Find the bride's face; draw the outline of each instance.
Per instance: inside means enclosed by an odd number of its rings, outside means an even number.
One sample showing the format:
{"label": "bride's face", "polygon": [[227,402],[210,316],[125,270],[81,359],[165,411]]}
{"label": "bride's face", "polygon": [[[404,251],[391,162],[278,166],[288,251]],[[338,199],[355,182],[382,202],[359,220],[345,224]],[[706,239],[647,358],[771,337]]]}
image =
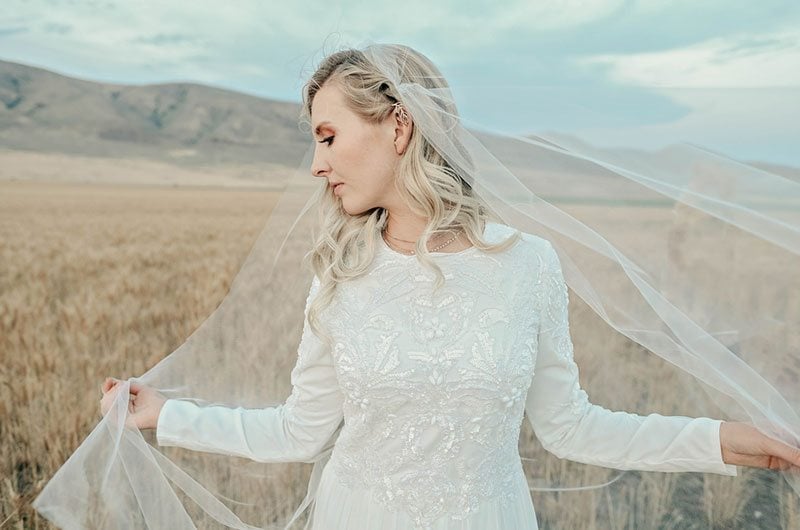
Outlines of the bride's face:
{"label": "bride's face", "polygon": [[[312,134],[317,142],[311,169],[312,175],[325,178],[330,182],[328,190],[342,201],[343,208],[349,215],[356,215],[377,207],[389,208],[398,202],[393,185],[396,165],[399,158],[398,149],[402,149],[402,131],[396,130],[397,121],[392,113],[383,124],[371,124],[365,121],[346,106],[344,96],[336,84],[326,83],[316,94],[312,102],[311,113]],[[333,185],[341,183],[334,191]]]}

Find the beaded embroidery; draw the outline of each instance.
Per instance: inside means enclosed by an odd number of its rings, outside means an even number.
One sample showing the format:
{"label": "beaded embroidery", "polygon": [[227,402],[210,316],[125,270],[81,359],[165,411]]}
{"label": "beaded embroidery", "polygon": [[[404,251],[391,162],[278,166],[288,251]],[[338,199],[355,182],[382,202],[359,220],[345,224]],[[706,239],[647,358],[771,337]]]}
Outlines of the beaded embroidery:
{"label": "beaded embroidery", "polygon": [[544,240],[526,234],[520,243],[500,254],[451,255],[439,262],[446,279],[445,287],[433,293],[434,274],[406,256],[385,252],[367,276],[341,285],[328,309],[340,324],[333,328],[333,359],[342,394],[345,425],[337,441],[330,462],[345,487],[370,489],[374,500],[391,510],[405,510],[419,527],[427,527],[439,518],[466,519],[486,500],[496,498],[505,506],[515,498],[513,483],[522,471],[518,447],[526,396],[533,377],[540,319],[548,297],[541,292],[549,286],[542,254]]}

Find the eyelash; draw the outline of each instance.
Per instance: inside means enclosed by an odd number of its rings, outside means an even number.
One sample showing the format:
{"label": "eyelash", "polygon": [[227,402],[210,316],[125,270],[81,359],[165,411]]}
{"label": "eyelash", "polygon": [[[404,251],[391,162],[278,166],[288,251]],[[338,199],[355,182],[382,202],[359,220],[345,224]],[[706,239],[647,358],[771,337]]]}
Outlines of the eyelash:
{"label": "eyelash", "polygon": [[319,143],[325,143],[327,142],[329,146],[331,145],[334,137],[332,136],[330,136],[318,142]]}

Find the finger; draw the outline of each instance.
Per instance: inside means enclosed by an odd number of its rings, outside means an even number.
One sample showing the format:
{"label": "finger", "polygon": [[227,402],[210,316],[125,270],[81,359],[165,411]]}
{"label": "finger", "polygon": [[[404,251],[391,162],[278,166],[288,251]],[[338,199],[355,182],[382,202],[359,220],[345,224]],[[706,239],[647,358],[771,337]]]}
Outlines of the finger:
{"label": "finger", "polygon": [[101,399],[105,399],[110,396],[111,396],[112,400],[115,395],[116,395],[117,389],[116,387],[114,388],[109,389],[103,393],[103,398]]}
{"label": "finger", "polygon": [[106,393],[100,401],[101,412],[104,417],[111,408],[114,396],[110,393]]}
{"label": "finger", "polygon": [[775,457],[770,457],[770,463],[769,468],[773,470],[780,471],[784,471],[792,467],[791,463],[781,458]]}
{"label": "finger", "polygon": [[800,466],[800,449],[791,446],[781,441],[768,437],[767,450],[770,454],[782,459],[795,466]]}
{"label": "finger", "polygon": [[117,385],[120,381],[119,380],[114,378],[108,377],[104,383],[105,390],[104,391],[106,392],[112,389],[117,386]]}

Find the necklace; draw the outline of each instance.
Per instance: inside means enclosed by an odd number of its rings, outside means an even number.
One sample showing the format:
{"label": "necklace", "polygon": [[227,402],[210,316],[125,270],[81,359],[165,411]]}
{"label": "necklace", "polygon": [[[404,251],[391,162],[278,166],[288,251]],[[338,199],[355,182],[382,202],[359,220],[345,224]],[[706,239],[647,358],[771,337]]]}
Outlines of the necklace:
{"label": "necklace", "polygon": [[404,240],[391,235],[387,232],[389,231],[384,229],[387,236],[397,241],[400,241],[408,243],[415,243],[415,241]]}
{"label": "necklace", "polygon": [[[409,255],[414,255],[416,252],[413,250],[401,249],[395,246],[384,238],[384,240],[391,248],[400,252]],[[456,233],[454,236],[442,244],[434,248],[429,250],[429,252],[435,252],[453,242],[457,238],[458,234]],[[414,243],[414,241],[403,240],[390,235],[385,227],[382,230],[382,234],[384,234],[390,238],[409,243]]]}

